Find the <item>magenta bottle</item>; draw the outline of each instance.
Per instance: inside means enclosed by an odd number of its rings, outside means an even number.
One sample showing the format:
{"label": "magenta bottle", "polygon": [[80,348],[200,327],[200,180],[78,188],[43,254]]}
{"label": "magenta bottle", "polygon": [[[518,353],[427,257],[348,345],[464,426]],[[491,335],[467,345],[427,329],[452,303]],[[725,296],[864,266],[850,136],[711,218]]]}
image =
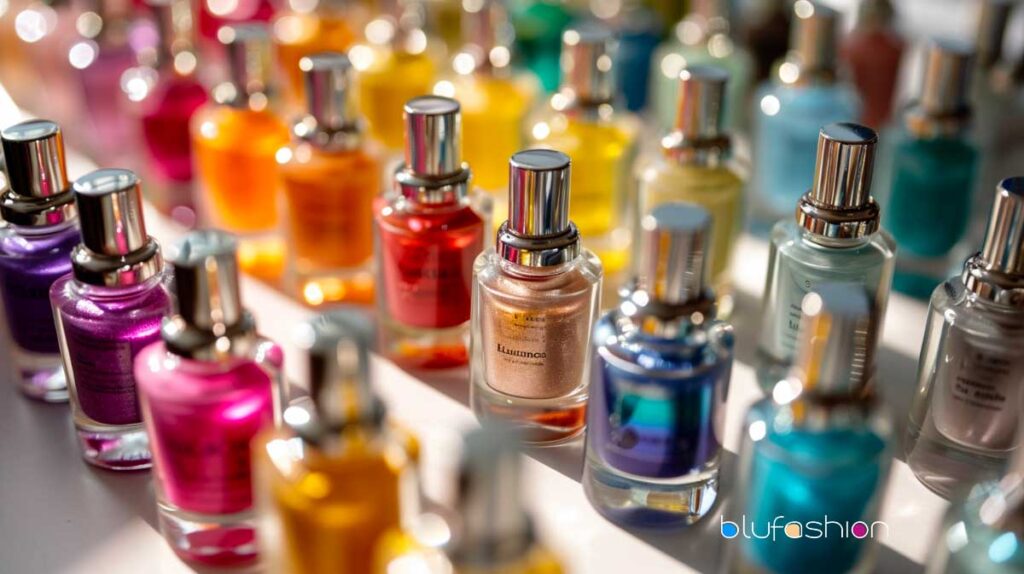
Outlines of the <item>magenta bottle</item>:
{"label": "magenta bottle", "polygon": [[120,169],[100,169],[78,179],[73,185],[81,224],[81,242],[72,252],[72,272],[57,280],[50,293],[70,395],[74,423],[85,460],[97,466],[114,470],[147,469],[151,463],[147,436],[143,428],[133,369],[134,358],[143,348],[159,339],[161,321],[171,310],[171,299],[166,284],[160,246],[146,234],[139,181],[133,172]]}
{"label": "magenta bottle", "polygon": [[162,325],[161,340],[144,349],[134,361],[141,406],[152,452],[161,531],[174,551],[185,561],[211,566],[233,566],[255,562],[257,555],[253,518],[250,442],[259,431],[274,424],[286,397],[281,379],[282,349],[257,334],[253,316],[240,305],[236,240],[232,236],[216,231],[194,231],[169,250],[168,259],[173,266],[176,312]]}
{"label": "magenta bottle", "polygon": [[0,134],[7,169],[9,189],[0,196],[0,215],[7,224],[0,232],[0,338],[10,351],[10,376],[27,396],[50,402],[66,401],[68,395],[49,298],[50,288],[56,280],[71,270],[70,253],[79,241],[75,203],[66,172],[63,138],[60,128],[54,123],[44,120],[31,120],[4,129]]}

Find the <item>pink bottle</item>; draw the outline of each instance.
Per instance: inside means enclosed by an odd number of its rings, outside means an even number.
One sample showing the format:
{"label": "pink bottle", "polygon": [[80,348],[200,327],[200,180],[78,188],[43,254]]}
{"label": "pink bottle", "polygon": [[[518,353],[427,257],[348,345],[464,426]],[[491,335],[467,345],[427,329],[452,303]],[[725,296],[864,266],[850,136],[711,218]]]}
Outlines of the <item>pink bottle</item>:
{"label": "pink bottle", "polygon": [[220,231],[191,232],[169,252],[178,300],[177,311],[162,327],[162,341],[148,346],[136,359],[135,374],[153,459],[161,531],[174,551],[185,561],[212,566],[231,566],[253,563],[257,558],[252,495],[250,442],[257,433],[274,424],[286,399],[281,379],[282,351],[276,344],[257,335],[253,318],[240,304],[235,239]]}

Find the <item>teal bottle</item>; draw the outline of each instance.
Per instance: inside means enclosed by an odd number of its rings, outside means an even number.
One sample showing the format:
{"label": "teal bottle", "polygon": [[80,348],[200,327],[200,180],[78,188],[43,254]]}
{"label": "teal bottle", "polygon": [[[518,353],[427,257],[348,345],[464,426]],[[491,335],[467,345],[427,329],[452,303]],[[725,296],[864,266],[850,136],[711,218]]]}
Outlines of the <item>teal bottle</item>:
{"label": "teal bottle", "polygon": [[516,42],[516,52],[522,60],[523,66],[535,74],[546,92],[553,92],[559,87],[561,43],[562,34],[573,19],[572,12],[566,0],[510,0],[508,5],[509,17],[514,29]]}
{"label": "teal bottle", "polygon": [[910,106],[887,135],[887,151],[879,177],[882,183],[878,186],[887,196],[884,224],[900,248],[893,285],[896,290],[918,298],[927,298],[938,284],[948,276],[952,267],[963,257],[956,249],[965,239],[971,217],[976,171],[979,153],[969,136],[971,113],[968,96],[971,53],[968,49],[945,43],[935,43],[928,50],[923,87],[919,99]]}
{"label": "teal bottle", "polygon": [[744,477],[737,492],[737,503],[721,520],[722,536],[729,540],[728,571],[777,573],[812,572],[821,574],[871,571],[876,539],[887,534],[887,525],[876,520],[890,465],[892,423],[872,389],[875,312],[866,290],[852,283],[825,283],[802,300],[798,358],[788,376],[777,384],[770,396],[755,404],[746,415],[738,476]]}

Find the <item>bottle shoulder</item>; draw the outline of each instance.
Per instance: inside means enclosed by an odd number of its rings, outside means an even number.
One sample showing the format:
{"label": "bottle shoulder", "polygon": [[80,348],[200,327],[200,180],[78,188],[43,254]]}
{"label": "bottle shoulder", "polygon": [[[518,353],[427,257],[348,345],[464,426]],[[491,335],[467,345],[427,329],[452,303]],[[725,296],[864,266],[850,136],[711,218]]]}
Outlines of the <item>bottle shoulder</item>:
{"label": "bottle shoulder", "polygon": [[51,230],[41,229],[22,230],[14,226],[0,227],[0,261],[7,259],[15,259],[49,260],[54,258],[67,259],[67,264],[70,268],[70,252],[80,241],[80,231],[76,220]]}
{"label": "bottle shoulder", "polygon": [[413,208],[409,202],[400,196],[383,196],[376,199],[374,210],[375,217],[382,229],[390,232],[408,235],[435,234],[476,233],[483,225],[487,215],[481,212],[485,203],[478,200],[475,195],[451,206],[426,209]]}
{"label": "bottle shoulder", "polygon": [[532,297],[536,296],[553,297],[575,297],[599,288],[603,275],[603,270],[600,260],[589,250],[583,249],[575,259],[560,266],[549,268],[530,268],[514,264],[501,258],[494,249],[488,248],[477,257],[474,266],[476,281],[481,287],[489,291],[506,296]]}
{"label": "bottle shoulder", "polygon": [[213,102],[209,102],[197,110],[191,120],[191,126],[194,137],[201,141],[251,147],[262,147],[270,144],[276,149],[288,143],[289,136],[287,124],[270,109],[257,111],[246,108],[238,108]]}
{"label": "bottle shoulder", "polygon": [[221,361],[206,361],[189,359],[169,352],[162,341],[157,341],[144,349],[135,359],[135,374],[138,383],[152,399],[186,403],[192,402],[201,403],[217,402],[251,392],[270,396],[271,385],[275,383],[275,375],[270,369],[280,367],[280,362],[269,359],[260,360],[250,357],[236,357]]}
{"label": "bottle shoulder", "polygon": [[705,194],[723,197],[738,195],[742,190],[745,180],[741,170],[730,161],[714,166],[709,166],[681,163],[665,158],[663,154],[658,153],[645,161],[639,175],[641,185],[641,193],[672,194],[682,197],[692,194]]}
{"label": "bottle shoulder", "polygon": [[139,285],[116,288],[88,285],[76,280],[70,272],[57,280],[51,287],[51,301],[56,309],[69,318],[87,321],[97,321],[111,323],[120,323],[137,321],[149,318],[162,318],[171,312],[172,299],[166,275],[162,273]]}
{"label": "bottle shoulder", "polygon": [[961,278],[957,276],[949,279],[936,287],[929,301],[929,314],[940,317],[943,322],[952,327],[978,335],[988,334],[991,338],[1024,341],[1024,309],[998,304],[981,299],[966,289]]}
{"label": "bottle shoulder", "polygon": [[854,239],[833,240],[817,237],[800,227],[791,218],[778,222],[773,228],[771,234],[771,248],[783,256],[812,265],[817,265],[837,258],[849,261],[858,260],[866,263],[891,260],[895,257],[896,243],[888,232],[881,229],[865,237]]}

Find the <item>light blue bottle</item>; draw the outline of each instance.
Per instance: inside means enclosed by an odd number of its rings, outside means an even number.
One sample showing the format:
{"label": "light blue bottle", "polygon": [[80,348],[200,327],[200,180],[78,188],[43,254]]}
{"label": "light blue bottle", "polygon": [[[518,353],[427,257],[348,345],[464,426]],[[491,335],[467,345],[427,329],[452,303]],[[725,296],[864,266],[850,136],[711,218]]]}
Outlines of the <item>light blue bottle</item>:
{"label": "light blue bottle", "polygon": [[753,187],[757,194],[753,214],[756,223],[768,224],[792,212],[792,208],[811,184],[819,127],[829,123],[858,120],[860,116],[860,101],[853,87],[837,80],[837,57],[838,15],[834,10],[814,3],[804,1],[796,3],[789,53],[776,69],[772,79],[757,90],[754,100],[754,164]]}
{"label": "light blue bottle", "polygon": [[711,216],[703,207],[687,203],[667,203],[643,218],[637,275],[631,289],[624,295],[618,308],[605,314],[595,328],[585,461],[583,486],[590,501],[600,513],[615,522],[632,526],[666,528],[686,526],[705,516],[714,506],[718,492],[726,403],[732,364],[734,338],[731,326],[715,319],[715,297],[705,283],[708,250],[711,245]]}
{"label": "light blue bottle", "polygon": [[923,86],[918,100],[908,108],[887,135],[879,181],[886,208],[883,222],[899,247],[894,284],[895,290],[920,298],[927,298],[938,284],[944,280],[964,254],[958,252],[957,247],[963,244],[971,217],[978,152],[968,134],[972,111],[968,99],[971,52],[965,47],[947,43],[936,43],[928,48]]}
{"label": "light blue bottle", "polygon": [[877,521],[882,493],[889,472],[892,424],[869,385],[873,375],[874,315],[868,294],[855,284],[826,283],[802,300],[799,358],[787,378],[777,385],[772,395],[753,405],[746,417],[737,476],[744,477],[737,493],[737,503],[721,518],[722,535],[731,541],[728,572],[763,572],[785,574],[804,571],[819,574],[871,571],[877,539],[888,534],[886,524]]}
{"label": "light blue bottle", "polygon": [[[821,128],[812,188],[796,203],[796,217],[780,221],[772,230],[756,368],[759,382],[766,393],[771,393],[776,383],[786,376],[795,356],[801,305],[804,296],[826,282],[846,282],[859,284],[868,292],[879,317],[883,317],[892,280],[895,254],[895,246],[890,236],[879,228],[880,211],[870,193],[873,160],[877,137],[872,129],[859,125],[840,123]],[[881,321],[873,325],[880,329]]]}

